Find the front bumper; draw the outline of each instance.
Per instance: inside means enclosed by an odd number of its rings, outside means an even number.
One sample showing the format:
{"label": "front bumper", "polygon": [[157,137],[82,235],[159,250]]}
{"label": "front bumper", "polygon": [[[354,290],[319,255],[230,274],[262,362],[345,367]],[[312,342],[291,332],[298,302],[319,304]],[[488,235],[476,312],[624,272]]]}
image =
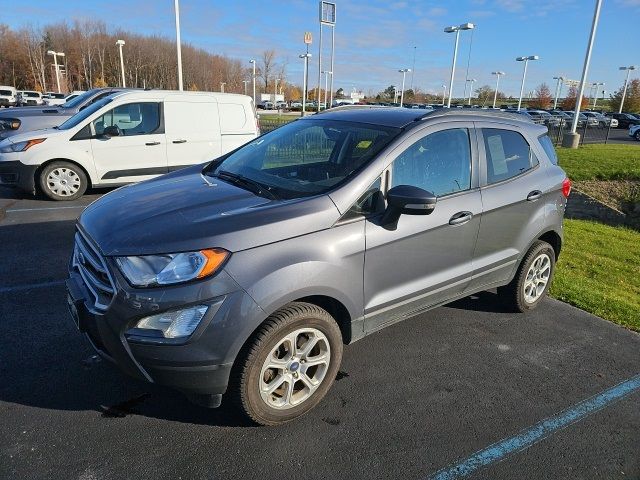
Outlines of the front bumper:
{"label": "front bumper", "polygon": [[[18,160],[8,160],[6,161],[0,161],[0,185],[11,186],[19,188],[29,193],[35,194],[35,174],[38,168],[38,165],[28,165],[24,164]],[[10,155],[15,155],[17,158],[17,154],[2,154],[4,158]]]}
{"label": "front bumper", "polygon": [[[115,286],[115,295],[104,312],[96,308],[91,292],[77,268],[71,262],[69,276],[66,282],[69,306],[76,320],[78,329],[85,334],[98,353],[104,358],[114,363],[124,372],[138,379],[180,390],[197,403],[218,406],[220,395],[226,391],[233,362],[238,352],[255,327],[252,322],[262,318],[263,312],[223,269],[210,280],[160,288],[139,289],[130,287],[109,258],[106,261]],[[199,304],[212,304],[222,300],[222,304],[215,312],[209,311],[191,336],[184,340],[167,340],[157,337],[142,336],[131,334],[130,330],[142,317]]]}

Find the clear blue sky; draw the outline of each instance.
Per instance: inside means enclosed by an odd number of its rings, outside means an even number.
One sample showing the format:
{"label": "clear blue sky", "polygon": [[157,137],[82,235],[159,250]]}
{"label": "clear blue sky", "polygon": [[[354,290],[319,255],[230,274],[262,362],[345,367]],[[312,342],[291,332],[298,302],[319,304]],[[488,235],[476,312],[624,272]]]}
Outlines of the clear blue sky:
{"label": "clear blue sky", "polygon": [[[335,86],[349,90],[354,86],[366,92],[377,92],[391,84],[400,85],[399,68],[411,68],[415,46],[416,59],[413,83],[423,90],[439,92],[443,83],[448,83],[453,47],[454,35],[442,33],[445,26],[469,22],[477,23],[474,34],[469,77],[478,79],[476,86],[495,82],[490,71],[503,70],[508,74],[501,81],[501,90],[517,97],[523,65],[514,61],[516,56],[538,54],[541,60],[530,63],[525,92],[544,81],[554,90],[553,76],[562,75],[577,80],[580,76],[594,8],[594,0],[416,0],[412,1],[336,0],[337,5]],[[317,82],[318,1],[312,0],[226,0],[181,0],[182,40],[212,52],[244,60],[258,56],[263,49],[275,48],[280,61],[287,61],[289,82],[301,83],[302,64],[297,55],[304,52],[303,31],[313,32],[311,86]],[[29,22],[39,24],[77,19],[103,19],[111,29],[120,28],[146,34],[158,34],[172,38],[174,34],[173,0],[111,0],[107,2],[87,2],[83,0],[31,0],[28,4],[4,9],[0,21],[16,28]],[[640,64],[640,0],[604,0],[588,81],[606,82],[606,91],[617,89],[623,83],[623,73],[617,70],[622,65]],[[462,95],[471,32],[462,32],[454,94]],[[408,73],[407,86],[413,80]]]}

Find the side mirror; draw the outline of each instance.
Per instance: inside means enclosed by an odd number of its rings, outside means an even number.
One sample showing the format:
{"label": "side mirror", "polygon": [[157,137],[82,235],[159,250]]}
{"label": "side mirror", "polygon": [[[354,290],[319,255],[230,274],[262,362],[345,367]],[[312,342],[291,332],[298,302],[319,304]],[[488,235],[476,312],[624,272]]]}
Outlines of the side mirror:
{"label": "side mirror", "polygon": [[428,215],[432,213],[435,208],[437,201],[437,197],[432,193],[418,187],[407,185],[399,185],[390,189],[387,193],[387,207],[381,219],[382,225],[389,226],[394,229],[401,214],[414,215]]}
{"label": "side mirror", "polygon": [[121,132],[118,126],[116,124],[112,126],[105,127],[105,128],[103,132],[103,136],[107,138],[113,137],[120,136]]}

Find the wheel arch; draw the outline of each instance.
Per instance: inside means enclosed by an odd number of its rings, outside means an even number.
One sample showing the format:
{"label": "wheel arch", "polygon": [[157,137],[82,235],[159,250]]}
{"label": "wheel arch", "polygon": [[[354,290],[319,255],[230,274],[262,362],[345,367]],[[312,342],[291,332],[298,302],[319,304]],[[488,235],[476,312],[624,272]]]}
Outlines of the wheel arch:
{"label": "wheel arch", "polygon": [[562,245],[562,237],[554,230],[549,230],[538,236],[537,240],[545,241],[551,245],[554,250],[555,256],[555,260],[557,261],[559,257]]}
{"label": "wheel arch", "polygon": [[78,162],[67,158],[53,158],[46,161],[41,164],[36,171],[34,177],[34,181],[36,186],[39,190],[39,179],[42,172],[48,165],[54,162],[58,161],[62,162],[66,162],[74,165],[81,169],[85,175],[88,183],[86,188],[92,188],[93,184],[91,176],[87,169]]}

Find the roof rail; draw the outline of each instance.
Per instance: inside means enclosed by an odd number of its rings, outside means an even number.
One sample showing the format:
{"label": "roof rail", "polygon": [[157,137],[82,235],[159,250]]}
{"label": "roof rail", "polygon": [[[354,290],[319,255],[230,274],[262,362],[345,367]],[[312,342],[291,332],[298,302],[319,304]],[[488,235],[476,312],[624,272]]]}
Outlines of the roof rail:
{"label": "roof rail", "polygon": [[426,113],[416,120],[426,120],[424,119],[445,116],[485,116],[493,118],[502,118],[527,122],[531,122],[531,120],[525,116],[515,113],[507,112],[496,109],[486,109],[488,110],[474,109],[444,108],[440,108]]}

